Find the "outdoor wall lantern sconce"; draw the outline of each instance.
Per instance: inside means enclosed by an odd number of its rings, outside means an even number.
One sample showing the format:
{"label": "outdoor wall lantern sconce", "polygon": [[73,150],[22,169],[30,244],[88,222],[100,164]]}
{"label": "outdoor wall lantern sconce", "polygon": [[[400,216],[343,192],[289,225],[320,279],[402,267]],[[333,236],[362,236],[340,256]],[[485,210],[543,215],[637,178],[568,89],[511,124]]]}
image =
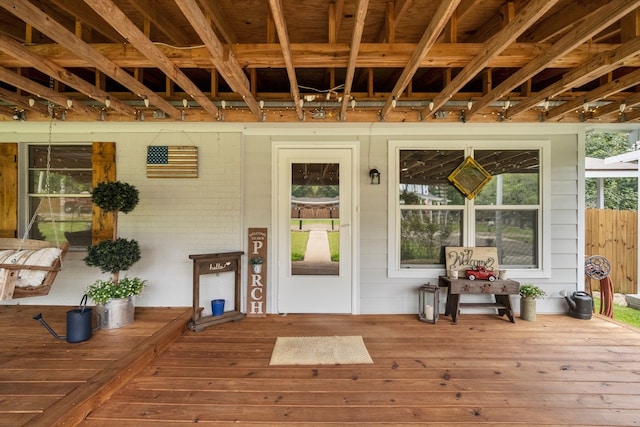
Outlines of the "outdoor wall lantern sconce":
{"label": "outdoor wall lantern sconce", "polygon": [[418,316],[420,321],[431,323],[436,323],[439,316],[439,286],[428,283],[421,286],[418,290]]}
{"label": "outdoor wall lantern sconce", "polygon": [[371,180],[371,185],[379,185],[381,182],[381,174],[378,170],[378,169],[374,167],[369,171],[369,175]]}

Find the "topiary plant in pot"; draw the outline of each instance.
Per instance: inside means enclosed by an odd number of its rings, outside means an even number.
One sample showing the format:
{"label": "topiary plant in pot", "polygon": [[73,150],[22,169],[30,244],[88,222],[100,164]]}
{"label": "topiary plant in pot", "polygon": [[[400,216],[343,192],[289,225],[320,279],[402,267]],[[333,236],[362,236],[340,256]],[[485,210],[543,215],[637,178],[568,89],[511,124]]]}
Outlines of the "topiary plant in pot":
{"label": "topiary plant in pot", "polygon": [[87,292],[88,297],[95,302],[101,328],[108,329],[124,326],[132,322],[135,308],[133,298],[141,293],[147,281],[135,277],[131,278],[127,277],[120,278],[120,272],[127,270],[141,258],[140,248],[137,241],[119,238],[117,228],[119,212],[129,213],[136,207],[139,201],[139,193],[136,187],[127,183],[116,181],[114,182],[102,182],[96,185],[92,193],[92,201],[105,212],[113,213],[113,234],[111,240],[103,240],[96,244],[89,247],[87,255],[84,259],[86,265],[98,267],[102,273],[111,273],[112,277],[107,280],[98,280],[88,287]]}

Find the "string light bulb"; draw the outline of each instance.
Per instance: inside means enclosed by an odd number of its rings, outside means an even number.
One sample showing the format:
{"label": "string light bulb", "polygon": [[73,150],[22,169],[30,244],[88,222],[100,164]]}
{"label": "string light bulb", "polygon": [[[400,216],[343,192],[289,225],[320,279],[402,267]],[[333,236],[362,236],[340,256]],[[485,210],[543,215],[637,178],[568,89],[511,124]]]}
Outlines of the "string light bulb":
{"label": "string light bulb", "polygon": [[145,95],[143,99],[144,104],[146,108],[149,108],[150,103],[149,98]]}
{"label": "string light bulb", "polygon": [[467,110],[471,110],[473,106],[473,101],[470,99],[467,103]]}
{"label": "string light bulb", "polygon": [[623,100],[620,104],[619,109],[620,113],[623,113],[625,111],[626,107],[626,102],[624,101]]}
{"label": "string light bulb", "polygon": [[68,98],[66,102],[67,108],[72,108],[73,104],[73,103],[72,99]]}
{"label": "string light bulb", "polygon": [[188,106],[188,102],[186,98],[183,98],[182,103],[184,108],[187,108]]}
{"label": "string light bulb", "polygon": [[35,105],[35,99],[33,98],[29,98],[28,101],[29,106],[32,107]]}
{"label": "string light bulb", "polygon": [[226,108],[226,102],[225,100],[221,100],[221,108],[224,109]]}
{"label": "string light bulb", "polygon": [[356,104],[356,100],[354,99],[352,99],[351,102],[351,108],[354,109],[355,109]]}
{"label": "string light bulb", "polygon": [[547,97],[544,102],[544,109],[547,110],[549,109],[549,100]]}
{"label": "string light bulb", "polygon": [[107,96],[104,102],[105,107],[108,108],[110,107],[111,103],[111,101],[110,96]]}
{"label": "string light bulb", "polygon": [[261,109],[265,108],[264,107],[264,100],[260,100],[259,103],[260,110]]}
{"label": "string light bulb", "polygon": [[583,105],[583,111],[585,112],[589,111],[589,103],[585,98]]}
{"label": "string light bulb", "polygon": [[429,106],[429,110],[432,111],[433,111],[435,105],[433,100],[430,100],[428,106]]}
{"label": "string light bulb", "polygon": [[392,108],[394,108],[395,109],[397,105],[397,98],[394,96],[393,96],[391,104]]}

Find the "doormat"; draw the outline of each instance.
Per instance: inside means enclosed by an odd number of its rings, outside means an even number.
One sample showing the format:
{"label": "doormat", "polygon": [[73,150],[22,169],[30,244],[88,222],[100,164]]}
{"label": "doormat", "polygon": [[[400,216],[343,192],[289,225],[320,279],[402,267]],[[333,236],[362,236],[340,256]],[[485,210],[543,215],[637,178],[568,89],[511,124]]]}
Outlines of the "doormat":
{"label": "doormat", "polygon": [[345,364],[374,364],[368,352],[361,336],[316,336],[312,337],[277,337],[269,365],[322,365]]}

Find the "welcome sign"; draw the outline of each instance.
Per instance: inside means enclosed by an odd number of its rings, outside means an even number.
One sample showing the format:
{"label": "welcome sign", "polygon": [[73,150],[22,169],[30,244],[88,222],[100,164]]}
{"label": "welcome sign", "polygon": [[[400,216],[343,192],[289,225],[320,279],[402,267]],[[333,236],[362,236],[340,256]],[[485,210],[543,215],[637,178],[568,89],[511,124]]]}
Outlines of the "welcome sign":
{"label": "welcome sign", "polygon": [[482,266],[486,268],[497,272],[499,269],[497,249],[496,247],[445,247],[445,263],[447,271],[454,270],[462,270],[478,266]]}

